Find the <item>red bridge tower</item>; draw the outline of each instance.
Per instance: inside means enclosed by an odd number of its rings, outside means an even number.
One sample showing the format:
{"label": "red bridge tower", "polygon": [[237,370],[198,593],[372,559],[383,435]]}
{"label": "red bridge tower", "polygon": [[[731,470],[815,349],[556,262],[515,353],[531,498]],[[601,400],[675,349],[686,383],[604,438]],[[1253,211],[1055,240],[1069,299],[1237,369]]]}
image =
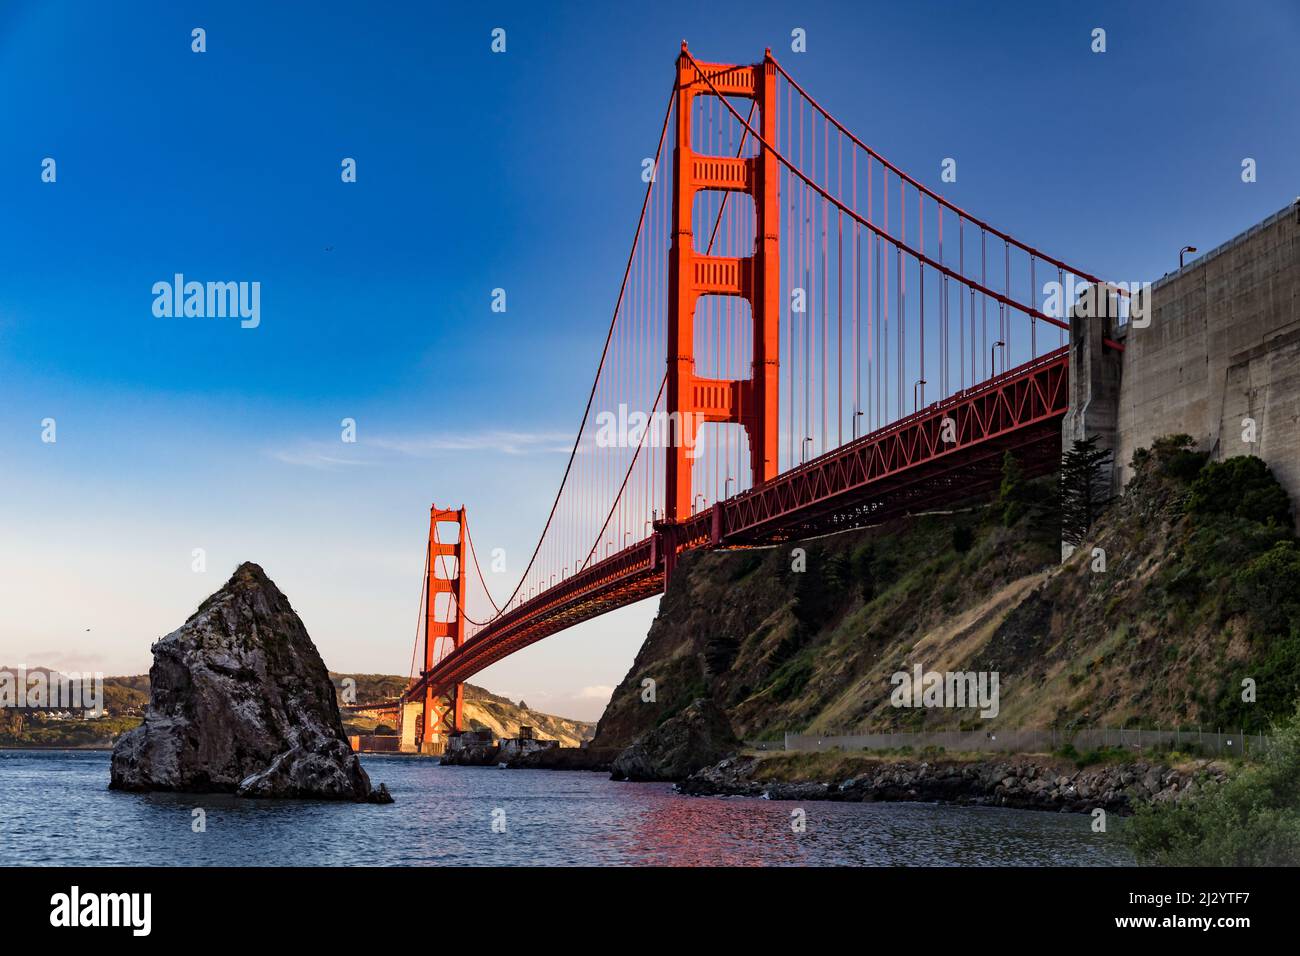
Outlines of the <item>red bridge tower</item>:
{"label": "red bridge tower", "polygon": [[[761,143],[752,158],[698,154],[692,149],[692,106],[696,95],[751,99],[757,104],[762,139],[772,144],[776,137],[776,66],[768,51],[758,65],[697,64],[687,55],[685,42],[677,64],[676,134],[673,156],[672,235],[668,274],[667,410],[677,429],[667,454],[665,520],[662,525],[666,577],[671,574],[677,554],[674,525],[693,514],[692,450],[701,422],[739,423],[747,432],[754,486],[778,474],[779,319],[780,307],[778,160]],[[753,325],[751,376],[747,379],[713,379],[696,375],[694,312],[703,295],[730,295],[749,300]],[[754,252],[748,257],[715,256],[696,250],[692,218],[695,195],[706,190],[746,193],[752,197],[756,214]]]}
{"label": "red bridge tower", "polygon": [[[443,509],[433,506],[430,513],[426,589],[424,664],[422,676],[428,673],[436,663],[435,656],[439,639],[450,639],[452,647],[445,650],[443,655],[461,647],[465,637],[464,601],[465,597],[465,509]],[[423,717],[418,736],[420,748],[436,734],[444,735],[462,730],[463,684],[456,683],[442,693],[435,695],[432,686],[425,687]],[[457,523],[456,541],[443,543],[438,536],[438,524]],[[451,595],[440,609],[438,597],[443,594]]]}

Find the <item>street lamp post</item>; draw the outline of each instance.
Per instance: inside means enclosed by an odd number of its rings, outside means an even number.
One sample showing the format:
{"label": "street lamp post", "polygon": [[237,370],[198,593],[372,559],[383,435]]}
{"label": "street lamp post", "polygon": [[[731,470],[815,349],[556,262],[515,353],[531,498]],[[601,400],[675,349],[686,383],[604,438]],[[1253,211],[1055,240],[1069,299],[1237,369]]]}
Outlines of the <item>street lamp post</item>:
{"label": "street lamp post", "polygon": [[1005,342],[1000,340],[993,343],[991,350],[991,375],[997,375],[996,364],[996,355],[999,348],[1005,349]]}

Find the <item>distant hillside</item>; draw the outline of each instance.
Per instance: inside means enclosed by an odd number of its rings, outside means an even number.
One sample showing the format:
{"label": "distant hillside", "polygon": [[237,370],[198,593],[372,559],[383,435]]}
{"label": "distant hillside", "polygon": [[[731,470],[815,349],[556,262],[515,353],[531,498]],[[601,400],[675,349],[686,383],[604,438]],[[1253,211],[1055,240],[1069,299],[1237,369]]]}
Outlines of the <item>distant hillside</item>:
{"label": "distant hillside", "polygon": [[[594,735],[595,724],[542,713],[528,709],[523,701],[517,703],[468,682],[465,686],[465,699],[463,715],[466,730],[487,729],[497,736],[516,737],[522,725],[530,725],[539,738],[559,740],[564,747],[576,747]],[[384,702],[400,694],[407,688],[407,679],[391,675],[344,674],[331,672],[331,678],[339,688],[345,678],[356,680],[357,703]],[[345,716],[345,726],[349,732],[359,734],[396,732],[396,727],[360,716]]]}
{"label": "distant hillside", "polygon": [[[139,724],[149,700],[149,675],[104,678],[105,717],[98,720],[67,719],[0,708],[0,747],[92,748],[99,749],[111,747],[116,738]],[[536,712],[475,685],[466,684],[464,716],[467,729],[488,729],[498,736],[516,736],[521,725],[531,725],[539,738],[560,740],[563,747],[575,747],[592,737],[595,724]],[[390,675],[330,673],[337,689],[346,676],[356,681],[358,703],[387,701],[406,690],[407,678]],[[383,730],[378,722],[364,717],[345,717],[345,725],[351,733],[396,732],[396,727]],[[29,672],[47,668],[28,668]]]}
{"label": "distant hillside", "polygon": [[[101,749],[109,747],[119,734],[138,726],[148,701],[147,677],[105,677],[104,682],[104,715],[97,719],[83,720],[80,709],[61,712],[39,712],[0,707],[0,747],[69,748]],[[31,667],[26,670],[28,675],[38,672],[54,674],[53,668]],[[0,665],[0,670],[18,674],[18,668]],[[137,685],[144,681],[145,691],[141,691]]]}
{"label": "distant hillside", "polygon": [[[1135,455],[1137,476],[1090,534],[1090,542],[1064,564],[1059,561],[1055,499],[1043,482],[1009,490],[1009,498],[963,512],[900,519],[882,526],[769,548],[687,554],[630,672],[616,690],[598,728],[593,747],[622,747],[703,696],[719,704],[741,738],[778,738],[782,732],[1174,726],[1266,731],[1271,720],[1291,711],[1300,692],[1300,556],[1284,494],[1258,458],[1208,464],[1178,440]],[[986,721],[974,709],[894,707],[891,676],[919,664],[932,671],[998,671],[1001,713]],[[1244,679],[1257,685],[1257,703],[1241,701]],[[792,570],[795,547],[806,550],[806,572]],[[655,681],[656,702],[641,700],[646,679]],[[1095,546],[1105,551],[1105,571],[1093,570]]]}

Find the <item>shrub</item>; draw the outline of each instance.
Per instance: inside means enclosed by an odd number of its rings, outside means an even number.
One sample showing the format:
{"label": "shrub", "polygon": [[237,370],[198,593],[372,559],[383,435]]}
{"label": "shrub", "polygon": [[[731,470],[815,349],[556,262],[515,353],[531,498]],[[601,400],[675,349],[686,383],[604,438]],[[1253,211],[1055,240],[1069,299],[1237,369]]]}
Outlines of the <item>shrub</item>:
{"label": "shrub", "polygon": [[963,554],[968,552],[973,545],[974,533],[970,527],[965,525],[954,525],[952,532],[952,546],[957,553]]}
{"label": "shrub", "polygon": [[1268,634],[1287,634],[1295,622],[1300,621],[1300,550],[1293,539],[1276,543],[1273,547],[1235,572],[1232,577],[1233,598],[1236,609],[1251,615]]}
{"label": "shrub", "polygon": [[1191,512],[1198,514],[1226,514],[1265,524],[1272,523],[1288,528],[1292,527],[1289,497],[1262,459],[1251,456],[1238,456],[1207,464],[1193,482],[1188,505]]}
{"label": "shrub", "polygon": [[[1155,460],[1162,475],[1185,482],[1193,479],[1200,473],[1208,458],[1208,453],[1194,451],[1195,440],[1188,434],[1177,434],[1158,438],[1153,443],[1151,455]],[[1135,465],[1139,454],[1135,453],[1134,459]]]}
{"label": "shrub", "polygon": [[846,577],[849,571],[848,562],[843,553],[836,551],[827,557],[825,564],[825,578],[824,587],[828,597],[838,597],[844,589],[846,582]]}
{"label": "shrub", "polygon": [[1002,473],[998,502],[1001,509],[1003,525],[1010,527],[1018,522],[1028,511],[1027,488],[1022,469],[1018,461],[1009,451],[1003,456]]}
{"label": "shrub", "polygon": [[873,542],[866,542],[851,555],[849,573],[858,583],[860,597],[864,603],[868,603],[889,588],[897,579],[899,567],[897,559],[890,554],[887,545],[878,550]]}
{"label": "shrub", "polygon": [[1090,765],[1109,762],[1124,761],[1131,758],[1131,754],[1125,748],[1112,746],[1091,749],[1080,754],[1075,759],[1076,768],[1082,769]]}
{"label": "shrub", "polygon": [[1260,764],[1246,767],[1221,785],[1205,784],[1199,794],[1181,801],[1141,805],[1121,833],[1140,863],[1189,866],[1241,866],[1296,865],[1300,860],[1300,712],[1294,713],[1283,726],[1275,728],[1274,746],[1266,751]]}

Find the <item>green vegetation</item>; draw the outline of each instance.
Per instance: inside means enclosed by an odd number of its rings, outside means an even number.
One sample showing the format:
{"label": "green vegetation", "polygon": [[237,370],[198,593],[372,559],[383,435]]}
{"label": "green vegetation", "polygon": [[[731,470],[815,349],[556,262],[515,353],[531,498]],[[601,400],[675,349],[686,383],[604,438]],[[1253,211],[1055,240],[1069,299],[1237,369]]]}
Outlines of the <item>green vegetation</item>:
{"label": "green vegetation", "polygon": [[1100,764],[1125,764],[1141,759],[1150,761],[1156,760],[1175,765],[1201,756],[1201,748],[1194,744],[1180,744],[1178,750],[1168,742],[1138,749],[1134,747],[1108,746],[1094,748],[1081,752],[1071,743],[1067,743],[1053,751],[1054,756],[1074,763],[1077,769]]}
{"label": "green vegetation", "polygon": [[1287,528],[1292,527],[1289,497],[1262,459],[1251,456],[1239,456],[1206,465],[1192,483],[1188,507],[1193,514],[1223,514],[1263,524],[1274,524]]}
{"label": "green vegetation", "polygon": [[1094,748],[1080,753],[1072,743],[1067,743],[1055,751],[1055,756],[1072,761],[1079,770],[1096,764],[1119,763],[1129,762],[1134,759],[1135,754],[1132,750],[1116,746]]}
{"label": "green vegetation", "polygon": [[329,676],[337,689],[341,689],[343,680],[350,679],[355,682],[356,703],[362,704],[380,702],[393,699],[404,693],[408,685],[408,678],[393,675],[373,674],[347,674],[331,672]]}
{"label": "green vegetation", "polygon": [[[798,752],[764,753],[751,778],[758,782],[804,782],[841,781],[867,771],[876,769],[881,764],[915,756],[911,748],[846,752],[839,749],[816,752]],[[988,758],[987,754],[959,752],[945,754],[929,751],[925,755],[931,759],[941,756],[946,764],[976,763]]]}
{"label": "green vegetation", "polygon": [[[1195,440],[1189,435],[1180,433],[1154,440],[1152,452],[1159,464],[1160,473],[1165,477],[1178,481],[1189,482],[1197,476],[1208,459],[1208,453],[1195,451]],[[1138,454],[1148,454],[1144,449],[1140,449]]]}
{"label": "green vegetation", "polygon": [[960,554],[964,554],[969,551],[974,542],[974,532],[972,528],[964,524],[954,524],[953,529],[952,544],[954,551]]}
{"label": "green vegetation", "polygon": [[[1186,543],[1161,570],[1155,580],[1169,601],[1164,610],[1186,630],[1198,626],[1219,631],[1220,654],[1236,632],[1244,636],[1249,649],[1244,659],[1221,659],[1203,664],[1205,675],[1214,679],[1196,693],[1201,705],[1201,721],[1207,726],[1240,729],[1249,733],[1265,733],[1273,722],[1289,714],[1300,696],[1300,544],[1294,536],[1289,497],[1262,460],[1247,455],[1206,464],[1204,457],[1189,450],[1187,436],[1173,436],[1155,443],[1151,453],[1141,452],[1134,457],[1134,466],[1155,467],[1156,474],[1186,488],[1182,500],[1187,520]],[[1244,693],[1247,680],[1259,691],[1254,700]]]}
{"label": "green vegetation", "polygon": [[1300,710],[1274,731],[1274,745],[1258,764],[1244,767],[1221,785],[1209,785],[1192,800],[1141,806],[1122,832],[1140,863],[1193,866],[1233,866],[1294,865],[1300,862]]}
{"label": "green vegetation", "polygon": [[1018,461],[1010,452],[1006,452],[1003,458],[1001,483],[999,489],[999,502],[1003,524],[1009,527],[1015,524],[1024,516],[1028,509],[1027,490],[1028,485],[1024,478],[1022,469]]}
{"label": "green vegetation", "polygon": [[79,710],[72,710],[73,716],[67,719],[60,719],[51,713],[9,708],[0,709],[0,748],[109,748],[120,734],[135,727],[140,723],[149,698],[147,676],[105,677],[103,683],[104,717],[84,721]]}
{"label": "green vegetation", "polygon": [[869,540],[853,551],[850,560],[851,575],[857,582],[858,597],[865,603],[871,601],[880,593],[887,589],[897,579],[898,565],[892,548],[879,546],[882,542]]}
{"label": "green vegetation", "polygon": [[1071,450],[1063,456],[1059,482],[1061,535],[1062,540],[1077,547],[1083,544],[1090,530],[1110,500],[1109,489],[1111,451],[1096,448],[1097,437],[1093,436],[1086,439],[1073,441]]}
{"label": "green vegetation", "polygon": [[108,716],[91,720],[77,718],[57,720],[44,715],[12,712],[4,714],[0,722],[0,748],[107,748],[123,733],[138,726],[141,720],[140,716]]}

